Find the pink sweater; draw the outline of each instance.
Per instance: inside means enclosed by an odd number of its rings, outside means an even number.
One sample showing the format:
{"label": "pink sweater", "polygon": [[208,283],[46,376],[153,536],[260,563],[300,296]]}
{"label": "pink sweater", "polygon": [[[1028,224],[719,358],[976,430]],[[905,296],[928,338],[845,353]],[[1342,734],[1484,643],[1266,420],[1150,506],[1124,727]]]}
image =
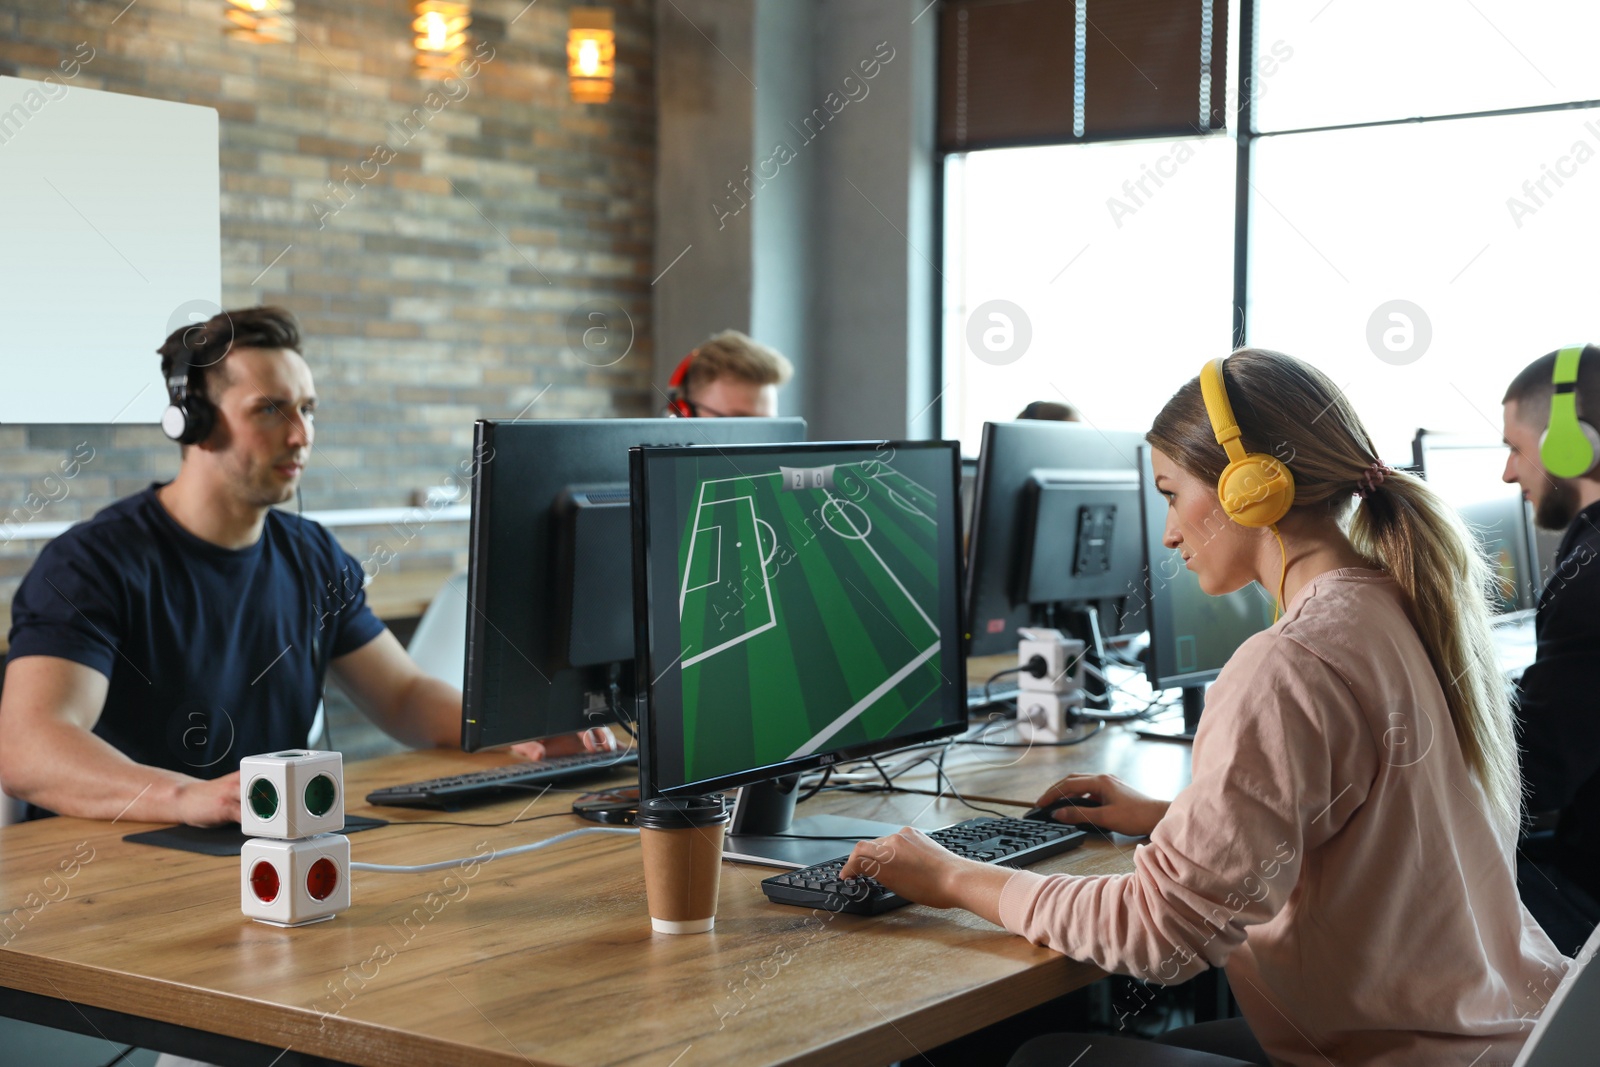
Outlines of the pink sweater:
{"label": "pink sweater", "polygon": [[1511,848],[1486,818],[1486,799],[1465,764],[1438,681],[1393,580],[1377,570],[1340,570],[1320,576],[1297,595],[1278,624],[1243,644],[1212,686],[1193,748],[1193,777],[1144,845],[1134,848],[1132,875],[1083,877],[1018,871],[1004,887],[999,910],[1007,930],[1112,971],[1170,984],[1223,964],[1245,1017],[1275,1065],[1510,1065],[1569,964],[1518,901]]}

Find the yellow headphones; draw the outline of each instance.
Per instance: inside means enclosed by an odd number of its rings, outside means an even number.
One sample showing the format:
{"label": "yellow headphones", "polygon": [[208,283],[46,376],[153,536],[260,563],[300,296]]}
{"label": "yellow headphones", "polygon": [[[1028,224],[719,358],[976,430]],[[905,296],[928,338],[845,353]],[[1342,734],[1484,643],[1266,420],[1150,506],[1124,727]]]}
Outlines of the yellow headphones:
{"label": "yellow headphones", "polygon": [[1266,453],[1247,453],[1241,442],[1241,432],[1229,401],[1223,376],[1224,357],[1204,364],[1200,376],[1202,396],[1217,440],[1231,460],[1218,479],[1217,492],[1224,513],[1234,522],[1252,528],[1272,527],[1287,514],[1294,502],[1295,488],[1292,474],[1283,462]]}

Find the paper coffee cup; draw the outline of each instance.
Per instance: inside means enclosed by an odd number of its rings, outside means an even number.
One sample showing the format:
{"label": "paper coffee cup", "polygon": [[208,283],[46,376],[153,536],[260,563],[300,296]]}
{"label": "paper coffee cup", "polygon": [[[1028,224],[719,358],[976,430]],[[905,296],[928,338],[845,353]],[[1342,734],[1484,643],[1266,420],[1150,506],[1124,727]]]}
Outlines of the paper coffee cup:
{"label": "paper coffee cup", "polygon": [[713,929],[719,889],[725,828],[730,817],[720,796],[695,796],[679,798],[653,798],[642,804],[634,823],[639,829],[644,862],[647,904],[654,931],[668,934],[704,933]]}

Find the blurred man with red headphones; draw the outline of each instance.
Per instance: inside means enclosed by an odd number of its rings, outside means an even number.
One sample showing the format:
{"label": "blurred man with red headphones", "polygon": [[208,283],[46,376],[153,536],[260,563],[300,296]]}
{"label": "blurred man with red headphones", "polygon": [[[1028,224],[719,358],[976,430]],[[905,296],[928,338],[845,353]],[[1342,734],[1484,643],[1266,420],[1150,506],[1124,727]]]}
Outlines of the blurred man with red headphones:
{"label": "blurred man with red headphones", "polygon": [[669,382],[669,402],[664,414],[678,417],[772,417],[777,415],[777,389],[792,377],[793,367],[789,360],[772,348],[759,344],[743,333],[729,329],[715,335],[694,350],[679,363]]}

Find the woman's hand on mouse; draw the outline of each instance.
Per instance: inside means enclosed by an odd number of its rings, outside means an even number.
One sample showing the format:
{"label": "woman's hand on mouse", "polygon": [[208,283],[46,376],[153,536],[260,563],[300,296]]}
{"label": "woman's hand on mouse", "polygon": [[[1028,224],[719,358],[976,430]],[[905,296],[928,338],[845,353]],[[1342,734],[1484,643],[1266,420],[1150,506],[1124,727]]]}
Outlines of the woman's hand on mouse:
{"label": "woman's hand on mouse", "polygon": [[1112,775],[1071,774],[1057,782],[1038,799],[1036,806],[1043,807],[1065,798],[1086,798],[1091,804],[1081,807],[1073,805],[1058,809],[1048,817],[1053,821],[1068,823],[1088,823],[1100,828],[1133,836],[1147,836],[1166,813],[1171,802],[1153,798],[1139,792]]}

